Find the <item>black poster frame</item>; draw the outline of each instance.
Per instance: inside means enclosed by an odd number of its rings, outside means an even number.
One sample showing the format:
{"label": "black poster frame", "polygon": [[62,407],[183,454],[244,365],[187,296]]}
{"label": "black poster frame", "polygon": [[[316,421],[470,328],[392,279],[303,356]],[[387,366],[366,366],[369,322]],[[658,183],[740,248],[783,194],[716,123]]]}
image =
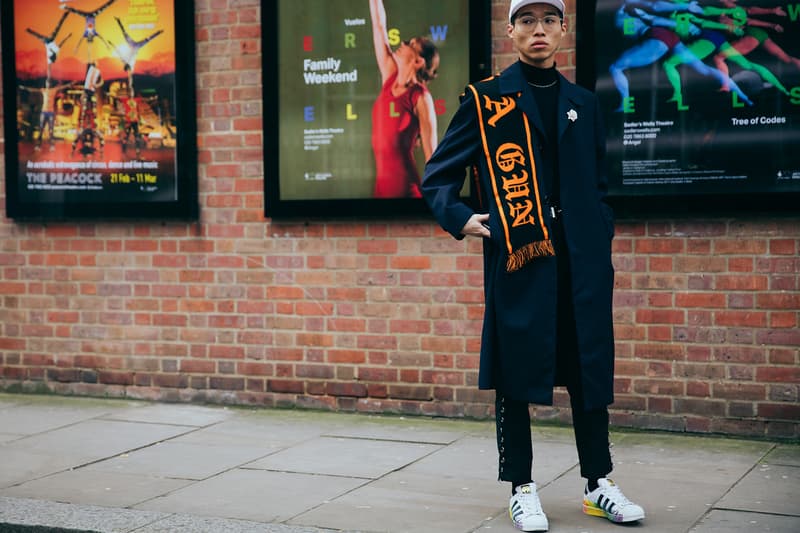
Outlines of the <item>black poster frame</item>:
{"label": "black poster frame", "polygon": [[[279,11],[281,1],[261,1],[262,27],[262,50],[264,142],[264,213],[267,218],[330,217],[346,218],[353,217],[389,217],[428,214],[429,210],[422,198],[373,198],[369,197],[300,199],[287,198],[281,189],[280,170],[282,151],[288,149],[280,144],[279,126],[283,109],[279,87],[281,76],[287,76],[286,66],[279,63],[279,52],[281,33]],[[469,83],[487,77],[491,71],[491,4],[483,0],[463,0],[468,9],[469,47],[468,55],[469,71],[448,74],[458,77],[462,89]],[[313,0],[293,0],[293,4],[305,5],[304,16],[314,16]],[[406,5],[409,13],[422,13],[428,0],[414,0],[419,6]],[[458,94],[444,95],[452,102],[457,102]],[[302,153],[303,145],[301,140],[296,149]],[[364,161],[364,165],[371,165],[371,161]],[[365,6],[368,0],[362,0]]]}
{"label": "black poster frame", "polygon": [[[22,220],[171,219],[196,220],[199,214],[198,195],[197,133],[194,0],[173,0],[174,18],[174,35],[175,67],[172,100],[174,115],[171,119],[174,147],[175,182],[169,198],[150,199],[145,197],[133,200],[85,199],[82,191],[66,190],[37,196],[21,190],[19,144],[17,113],[17,69],[14,0],[7,0],[0,5],[2,28],[3,105],[5,142],[5,174],[6,214],[9,218]],[[91,160],[95,155],[84,155],[73,150],[70,161]],[[101,11],[115,2],[97,0],[97,17],[103,16]],[[71,49],[82,35],[71,33],[69,43],[61,47]],[[64,4],[62,10],[67,6],[84,9],[76,17],[92,14],[84,5]],[[107,32],[109,27],[118,32],[117,23],[105,20]],[[122,34],[114,34],[113,45],[123,42]],[[86,28],[94,27],[95,16],[86,20]],[[142,161],[138,154],[128,161]],[[150,40],[139,40],[137,45],[146,44]],[[83,41],[81,50],[85,51],[88,45]],[[103,180],[110,179],[110,170]],[[130,171],[129,176],[136,176],[135,171]],[[129,14],[137,9],[129,7]],[[131,66],[136,63],[134,55]],[[147,181],[152,176],[143,176]],[[121,3],[129,0],[115,0]],[[96,39],[94,46],[100,46]],[[120,28],[124,24],[118,20]],[[126,60],[126,73],[129,64]]]}
{"label": "black poster frame", "polygon": [[[800,212],[800,176],[778,187],[767,184],[766,166],[763,174],[753,175],[760,184],[736,192],[701,191],[699,187],[649,187],[639,188],[619,185],[621,179],[619,170],[609,165],[609,189],[608,200],[619,216],[684,215],[692,216],[703,214],[737,216],[745,213],[773,215],[794,215]],[[576,82],[599,95],[606,131],[621,130],[621,125],[614,120],[624,120],[619,112],[613,113],[611,104],[618,104],[608,96],[616,93],[608,89],[610,85],[607,67],[608,59],[603,56],[604,48],[620,40],[620,28],[609,22],[608,12],[599,19],[598,0],[589,0],[577,3],[576,20]],[[658,62],[652,66],[643,68],[654,81],[650,94],[640,88],[637,98],[651,102],[666,100],[670,88]],[[791,98],[794,105],[789,105],[789,96],[781,102],[783,112],[775,111],[760,113],[768,116],[786,114],[797,117],[800,109],[800,87],[794,87]],[[785,21],[783,30],[800,33],[800,21],[774,15],[758,15],[776,22]],[[681,131],[682,136],[673,137],[668,143],[679,137],[681,147],[690,151],[701,131]],[[784,151],[800,172],[800,153],[787,144]],[[622,137],[608,136],[609,155],[614,150],[614,143],[622,142]],[[745,0],[736,4],[746,9],[762,2]],[[681,76],[699,78],[682,64]],[[631,0],[630,4],[645,9],[647,3]],[[719,6],[717,2],[695,2],[704,6]],[[732,65],[731,75],[742,70],[736,65]],[[796,127],[789,132],[795,139],[798,131]],[[654,120],[655,113],[643,120]],[[754,129],[753,139],[758,140],[758,134]],[[631,81],[631,93],[636,88]],[[621,7],[624,0],[617,0]],[[731,34],[729,42],[736,38]],[[707,63],[714,65],[708,57]]]}

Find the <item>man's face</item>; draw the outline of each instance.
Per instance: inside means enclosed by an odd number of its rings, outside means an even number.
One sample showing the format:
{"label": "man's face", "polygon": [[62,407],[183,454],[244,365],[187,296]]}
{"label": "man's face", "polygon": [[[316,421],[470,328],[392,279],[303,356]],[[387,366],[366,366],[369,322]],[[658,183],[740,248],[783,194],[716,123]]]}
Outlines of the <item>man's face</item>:
{"label": "man's face", "polygon": [[531,4],[522,8],[517,12],[514,23],[508,25],[507,32],[519,54],[520,60],[531,65],[542,68],[548,68],[554,65],[554,57],[566,32],[566,26],[560,17],[557,9],[547,4]]}

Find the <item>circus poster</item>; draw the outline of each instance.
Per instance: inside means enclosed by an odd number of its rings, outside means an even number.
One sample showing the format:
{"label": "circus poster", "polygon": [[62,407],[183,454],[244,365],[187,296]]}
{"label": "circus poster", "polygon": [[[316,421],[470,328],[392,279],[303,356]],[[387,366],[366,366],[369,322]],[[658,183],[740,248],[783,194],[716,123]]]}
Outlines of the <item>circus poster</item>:
{"label": "circus poster", "polygon": [[4,70],[5,92],[6,123],[9,212],[19,205],[38,205],[38,214],[66,212],[69,205],[80,206],[81,211],[98,211],[97,206],[110,206],[112,215],[140,204],[173,204],[182,199],[179,184],[178,130],[185,125],[177,120],[176,102],[179,88],[176,83],[177,45],[175,0],[13,0],[13,6],[3,4],[4,63],[12,61]]}

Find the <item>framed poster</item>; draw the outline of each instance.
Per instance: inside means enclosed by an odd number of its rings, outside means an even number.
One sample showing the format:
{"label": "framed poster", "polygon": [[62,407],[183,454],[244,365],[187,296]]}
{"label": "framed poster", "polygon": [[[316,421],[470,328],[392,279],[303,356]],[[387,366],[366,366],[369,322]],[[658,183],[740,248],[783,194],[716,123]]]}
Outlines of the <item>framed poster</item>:
{"label": "framed poster", "polygon": [[12,218],[57,219],[86,218],[195,218],[197,214],[197,169],[193,10],[192,0],[10,0],[2,2],[2,42],[7,215]]}
{"label": "framed poster", "polygon": [[797,211],[800,206],[800,85],[800,3],[773,0],[701,0],[681,2],[654,0],[599,0],[580,4],[578,14],[577,75],[579,83],[595,89],[601,102],[608,136],[609,199],[624,211],[738,210]]}
{"label": "framed poster", "polygon": [[459,103],[459,97],[468,83],[488,75],[491,63],[490,36],[490,3],[479,0],[332,0],[320,3],[308,0],[279,0],[262,4],[265,159],[265,214],[270,217],[379,215],[384,216],[428,212],[418,188],[424,164],[444,132]]}

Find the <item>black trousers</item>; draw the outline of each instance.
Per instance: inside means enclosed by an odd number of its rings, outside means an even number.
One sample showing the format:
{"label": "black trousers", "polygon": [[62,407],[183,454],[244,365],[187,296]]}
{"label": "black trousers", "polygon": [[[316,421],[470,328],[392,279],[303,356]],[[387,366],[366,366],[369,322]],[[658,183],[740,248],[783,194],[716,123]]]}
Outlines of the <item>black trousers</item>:
{"label": "black trousers", "polygon": [[[531,433],[531,423],[528,403],[505,398],[498,391],[496,402],[496,426],[499,457],[499,479],[515,483],[526,483],[532,480],[533,455]],[[572,409],[573,425],[580,465],[581,476],[588,479],[595,479],[607,476],[613,467],[610,454],[608,436],[608,409],[584,411],[582,405],[582,399],[571,393],[570,398]]]}
{"label": "black trousers", "polygon": [[[582,477],[589,479],[605,477],[612,469],[608,437],[609,416],[607,408],[585,411],[575,317],[573,305],[569,259],[562,225],[558,219],[553,226],[552,238],[556,253],[558,277],[558,293],[556,355],[556,381],[566,384],[571,403],[573,424]],[[498,388],[496,396],[496,427],[499,458],[499,479],[516,483],[525,483],[532,480],[532,462],[531,422],[528,403],[508,398]]]}

